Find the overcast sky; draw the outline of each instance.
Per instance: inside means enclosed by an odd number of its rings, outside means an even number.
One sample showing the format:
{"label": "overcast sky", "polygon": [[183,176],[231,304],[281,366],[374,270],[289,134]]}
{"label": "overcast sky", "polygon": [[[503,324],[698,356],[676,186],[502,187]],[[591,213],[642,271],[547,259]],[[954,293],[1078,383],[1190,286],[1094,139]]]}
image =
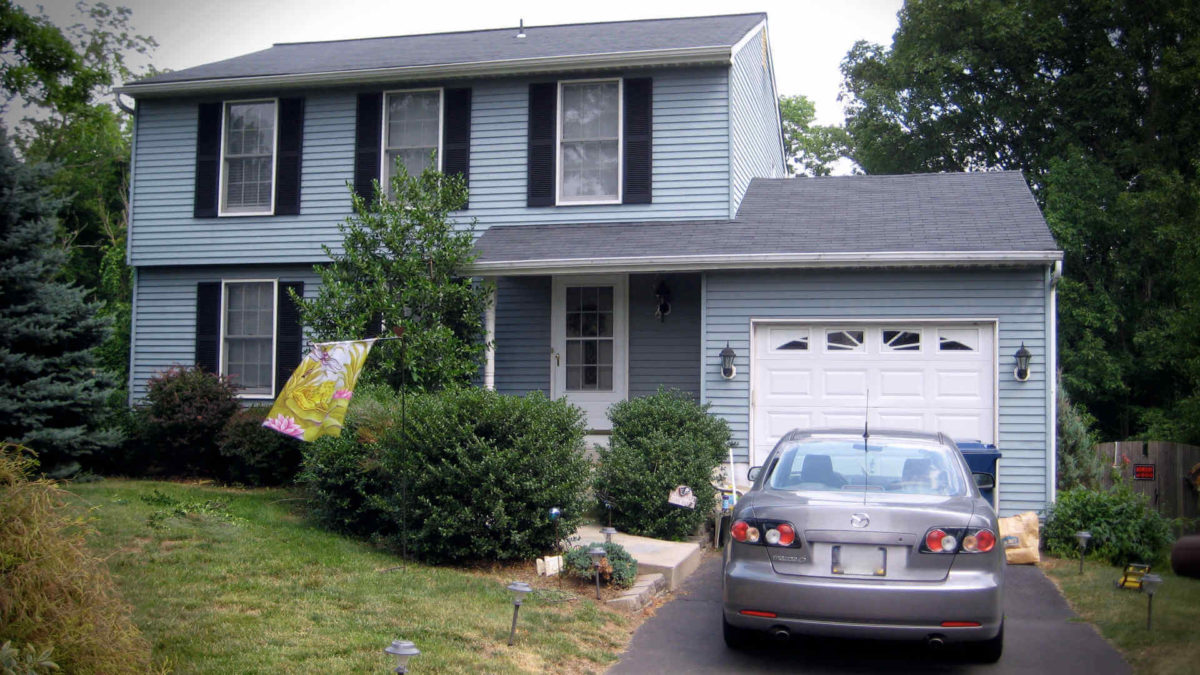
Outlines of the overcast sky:
{"label": "overcast sky", "polygon": [[[139,33],[154,37],[160,45],[151,60],[156,67],[176,70],[264,49],[278,42],[296,42],[495,28],[515,26],[522,17],[527,25],[537,25],[754,12],[766,11],[780,94],[804,94],[816,103],[819,123],[841,124],[842,111],[837,99],[841,82],[839,63],[856,40],[890,44],[902,0],[816,0],[764,1],[744,4],[706,0],[606,0],[581,4],[547,0],[466,2],[422,0],[107,0],[109,4],[133,9],[133,26]],[[69,25],[76,0],[18,0],[18,4],[33,11],[40,4],[59,26]]]}

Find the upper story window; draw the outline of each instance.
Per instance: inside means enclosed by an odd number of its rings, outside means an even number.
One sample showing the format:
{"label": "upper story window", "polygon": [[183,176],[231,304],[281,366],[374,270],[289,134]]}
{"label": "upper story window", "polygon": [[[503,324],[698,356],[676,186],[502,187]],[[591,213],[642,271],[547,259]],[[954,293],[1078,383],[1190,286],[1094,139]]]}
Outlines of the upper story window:
{"label": "upper story window", "polygon": [[[382,182],[390,193],[390,182],[397,160],[401,162],[410,175],[418,175],[427,168],[441,169],[442,159],[441,143],[442,137],[442,89],[392,92],[386,95],[383,143],[384,156]],[[436,151],[436,164],[432,161]]]}
{"label": "upper story window", "polygon": [[622,80],[604,80],[600,81],[560,81],[560,117],[558,201],[562,203],[619,203],[621,199],[621,186],[622,122]]}
{"label": "upper story window", "polygon": [[226,214],[273,214],[276,141],[276,100],[227,102],[224,107],[221,174],[221,213]]}

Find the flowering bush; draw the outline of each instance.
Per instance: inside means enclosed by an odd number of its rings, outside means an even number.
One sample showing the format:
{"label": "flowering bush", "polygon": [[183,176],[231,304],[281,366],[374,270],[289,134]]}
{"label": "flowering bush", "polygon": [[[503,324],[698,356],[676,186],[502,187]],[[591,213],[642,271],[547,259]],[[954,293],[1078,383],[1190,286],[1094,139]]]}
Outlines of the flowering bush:
{"label": "flowering bush", "polygon": [[227,379],[194,367],[185,368],[176,366],[156,375],[149,381],[145,403],[136,410],[135,441],[145,448],[148,464],[168,473],[220,476],[222,463],[217,444],[226,423],[241,408],[234,385]]}

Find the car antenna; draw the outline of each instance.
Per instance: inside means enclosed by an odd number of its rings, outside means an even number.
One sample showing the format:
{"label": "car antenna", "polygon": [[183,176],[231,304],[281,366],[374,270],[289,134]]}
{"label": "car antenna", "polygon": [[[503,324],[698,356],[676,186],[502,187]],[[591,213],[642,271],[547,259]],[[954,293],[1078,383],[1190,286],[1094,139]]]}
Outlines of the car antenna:
{"label": "car antenna", "polygon": [[864,462],[863,469],[864,473],[863,496],[863,505],[866,506],[867,502],[867,493],[870,474],[869,467],[870,463],[869,456],[869,387],[866,391],[866,395],[863,438],[864,440]]}

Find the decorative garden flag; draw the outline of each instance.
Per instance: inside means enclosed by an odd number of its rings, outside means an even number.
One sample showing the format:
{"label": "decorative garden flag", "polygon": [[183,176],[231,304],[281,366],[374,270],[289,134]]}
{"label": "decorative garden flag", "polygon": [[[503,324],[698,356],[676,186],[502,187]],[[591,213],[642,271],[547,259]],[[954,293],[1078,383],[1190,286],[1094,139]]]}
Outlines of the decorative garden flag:
{"label": "decorative garden flag", "polygon": [[305,441],[314,441],[324,435],[340,435],[353,390],[368,354],[375,339],[316,344],[287,382],[264,422],[262,426]]}

